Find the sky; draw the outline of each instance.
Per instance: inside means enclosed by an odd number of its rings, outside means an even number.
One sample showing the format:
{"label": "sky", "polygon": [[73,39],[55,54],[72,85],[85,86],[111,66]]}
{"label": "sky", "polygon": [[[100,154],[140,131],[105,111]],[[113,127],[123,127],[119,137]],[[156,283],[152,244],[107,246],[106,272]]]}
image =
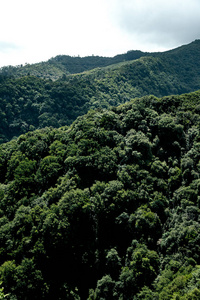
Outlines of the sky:
{"label": "sky", "polygon": [[84,56],[96,55],[103,56],[113,56],[119,54],[125,53],[130,50],[138,50],[150,52],[169,50],[188,43],[200,38],[200,0],[154,0],[69,0],[3,0],[1,4],[0,17],[0,67],[10,65],[19,65],[27,63],[33,63],[45,61],[57,55]]}

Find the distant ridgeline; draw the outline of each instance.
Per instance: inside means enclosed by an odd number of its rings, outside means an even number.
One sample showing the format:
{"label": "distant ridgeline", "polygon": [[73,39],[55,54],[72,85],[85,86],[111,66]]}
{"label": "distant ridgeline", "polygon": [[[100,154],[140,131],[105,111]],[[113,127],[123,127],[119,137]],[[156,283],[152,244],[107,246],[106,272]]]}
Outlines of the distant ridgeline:
{"label": "distant ridgeline", "polygon": [[3,76],[10,76],[19,77],[24,76],[31,75],[43,78],[55,80],[60,78],[64,75],[74,74],[79,73],[97,68],[102,68],[110,65],[117,64],[123,62],[130,62],[138,59],[142,57],[154,57],[163,58],[168,60],[169,58],[175,62],[179,61],[179,68],[181,64],[185,71],[184,65],[185,61],[188,69],[190,63],[190,68],[195,61],[198,63],[200,40],[195,40],[195,41],[187,45],[182,46],[165,52],[156,52],[152,53],[148,52],[144,52],[137,50],[128,51],[128,52],[124,54],[120,54],[113,57],[87,56],[89,57],[73,57],[66,55],[59,55],[44,62],[33,64],[28,64],[16,66],[5,66],[0,69],[0,74]]}
{"label": "distant ridgeline", "polygon": [[23,76],[31,75],[39,77],[51,79],[55,80],[65,75],[80,73],[89,70],[100,67],[104,67],[124,61],[129,61],[134,60],[147,55],[151,54],[136,50],[132,50],[134,51],[129,51],[125,54],[118,55],[114,57],[102,57],[98,56],[78,57],[73,57],[66,55],[59,55],[54,58],[49,59],[48,61],[34,64],[26,64],[25,66],[21,65],[15,67],[11,66],[8,66],[1,68],[1,74],[6,76],[11,75],[16,77]]}
{"label": "distant ridgeline", "polygon": [[[200,90],[192,93],[160,98],[153,96],[146,96],[132,100],[122,105],[105,109],[90,110],[86,115],[78,117],[71,125],[58,128],[47,127],[26,133],[0,146],[0,281],[9,300],[47,300],[51,299],[96,300],[118,300],[135,299],[139,300],[200,299],[200,130]],[[51,82],[32,77],[13,79],[4,83],[5,105],[9,116],[16,114],[31,121],[31,116],[40,112],[39,122],[48,121],[47,114],[58,122],[62,110],[67,109],[63,105],[64,94],[71,95],[71,99],[80,93],[84,97],[94,97],[97,93],[108,104],[115,85],[119,87],[120,96],[116,100],[116,104],[126,91],[121,91],[123,77],[118,68],[114,68],[113,73],[104,69],[102,75],[94,72],[94,79],[84,75],[76,76],[68,81]],[[146,57],[136,62],[147,72],[150,59]],[[121,67],[128,79],[126,68],[132,69],[133,63]],[[51,105],[59,112],[51,116]],[[157,75],[156,71],[150,68],[148,74]],[[17,103],[24,103],[20,106],[14,102],[18,94]],[[73,101],[79,102],[78,96]],[[127,84],[127,93],[130,88]],[[24,105],[24,111],[20,111]]]}
{"label": "distant ridgeline", "polygon": [[[101,108],[107,108],[128,102],[133,98],[151,94],[160,97],[173,94],[180,94],[197,90],[200,88],[200,41],[198,40],[188,45],[183,46],[173,50],[161,53],[144,53],[140,51],[129,51],[128,53],[110,58],[98,57],[94,56],[85,58],[65,56],[58,56],[46,62],[33,65],[27,65],[23,67],[5,67],[1,69],[0,84],[0,142],[5,142],[28,131],[48,126],[57,127],[71,124],[78,116],[87,113],[90,109]],[[73,75],[69,73],[78,73]]]}

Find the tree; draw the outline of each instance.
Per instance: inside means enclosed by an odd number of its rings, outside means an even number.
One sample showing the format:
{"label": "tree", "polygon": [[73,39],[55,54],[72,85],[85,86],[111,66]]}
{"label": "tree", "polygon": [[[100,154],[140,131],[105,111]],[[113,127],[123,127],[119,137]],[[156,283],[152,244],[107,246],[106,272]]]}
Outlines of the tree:
{"label": "tree", "polygon": [[59,161],[58,157],[49,155],[49,156],[44,157],[40,163],[40,165],[39,169],[37,173],[37,179],[39,184],[43,184],[41,185],[44,186],[46,185],[47,187],[55,184],[57,179],[61,173],[62,169],[62,167]]}
{"label": "tree", "polygon": [[[6,299],[7,298],[9,294],[5,294],[4,291],[4,287],[0,287],[0,296],[0,300]],[[0,286],[1,286],[2,282],[0,282]]]}
{"label": "tree", "polygon": [[98,280],[96,289],[94,290],[96,291],[90,290],[90,292],[88,300],[102,300],[113,299],[113,291],[115,284],[115,283],[109,275],[106,275],[101,278],[103,279]]}
{"label": "tree", "polygon": [[135,213],[131,215],[129,220],[131,228],[134,232],[136,238],[143,242],[145,242],[155,247],[156,244],[158,240],[161,236],[162,231],[161,224],[160,220],[157,214],[151,211],[152,210],[145,205],[138,208]]}
{"label": "tree", "polygon": [[148,249],[146,245],[137,243],[136,241],[132,241],[132,246],[127,249],[127,254],[126,263],[122,270],[119,278],[121,282],[120,294],[124,295],[122,299],[129,299],[133,298],[140,289],[145,286],[150,287],[156,277],[158,273],[159,262],[159,258],[158,254],[154,251]]}

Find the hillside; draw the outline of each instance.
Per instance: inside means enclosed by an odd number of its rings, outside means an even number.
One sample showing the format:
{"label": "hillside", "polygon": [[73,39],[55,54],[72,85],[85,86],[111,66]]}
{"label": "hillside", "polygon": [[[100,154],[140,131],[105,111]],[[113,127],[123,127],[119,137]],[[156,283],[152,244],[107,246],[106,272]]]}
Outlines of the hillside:
{"label": "hillside", "polygon": [[[135,51],[127,53],[127,60],[122,59],[124,55],[116,58],[123,61],[104,67],[100,67],[80,73],[72,75],[65,75],[61,79],[54,81],[36,77],[30,75],[17,78],[3,74],[0,80],[0,141],[5,142],[26,132],[48,126],[58,127],[71,124],[77,117],[86,113],[91,109],[102,108],[107,108],[128,102],[133,98],[151,94],[160,97],[173,94],[179,94],[194,91],[200,89],[200,41],[198,40],[190,44],[164,53],[158,53],[153,56],[147,56],[132,60],[128,60],[142,53]],[[94,67],[94,62],[89,65]],[[79,63],[82,62],[81,58],[79,58]],[[88,68],[89,62],[86,63]]]}
{"label": "hillside", "polygon": [[36,76],[42,78],[56,80],[60,78],[64,75],[79,73],[99,67],[103,67],[117,63],[134,60],[147,55],[150,55],[150,53],[146,53],[138,50],[132,50],[134,51],[129,51],[125,54],[118,55],[114,57],[102,57],[98,56],[78,57],[74,57],[66,55],[59,55],[44,62],[33,64],[20,65],[15,67],[9,66],[1,68],[0,74],[2,74],[16,77],[27,76],[27,75]]}
{"label": "hillside", "polygon": [[184,68],[184,60],[189,67],[190,60],[192,59],[192,66],[194,63],[194,59],[199,56],[199,49],[200,40],[196,40],[190,44],[186,45],[164,52],[156,52],[152,53],[148,52],[144,52],[137,50],[128,51],[128,52],[124,54],[120,54],[113,57],[87,56],[89,57],[74,57],[67,55],[59,55],[41,63],[20,65],[15,67],[11,66],[4,67],[0,69],[0,74],[3,75],[18,77],[27,76],[35,76],[41,78],[56,80],[66,75],[74,74],[79,73],[97,68],[100,68],[119,63],[132,61],[138,59],[142,57],[163,57],[168,60],[170,57],[176,65],[180,67],[180,63]]}
{"label": "hillside", "polygon": [[152,95],[136,99],[114,108],[93,110],[80,117],[69,126],[65,126],[58,129],[49,127],[24,134],[17,139],[1,145],[0,150],[0,279],[9,300],[40,299],[123,300],[127,299],[158,300],[178,299],[182,300],[199,299],[200,295],[200,210],[199,206],[200,174],[200,90],[194,93],[158,98]]}

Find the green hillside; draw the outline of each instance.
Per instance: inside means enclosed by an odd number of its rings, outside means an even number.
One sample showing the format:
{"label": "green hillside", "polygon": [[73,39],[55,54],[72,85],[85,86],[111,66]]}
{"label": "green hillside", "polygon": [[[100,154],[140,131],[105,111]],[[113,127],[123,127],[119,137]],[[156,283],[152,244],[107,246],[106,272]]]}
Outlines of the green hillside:
{"label": "green hillside", "polygon": [[[200,88],[200,41],[198,40],[190,44],[164,53],[158,53],[153,56],[147,56],[132,60],[127,60],[135,57],[140,56],[141,52],[134,51],[114,58],[122,61],[105,67],[100,67],[80,73],[72,75],[64,75],[61,79],[54,81],[29,75],[28,76],[16,77],[10,73],[5,73],[0,76],[0,141],[5,142],[26,132],[48,126],[58,127],[71,124],[77,117],[86,113],[91,109],[102,108],[107,108],[128,102],[133,98],[151,94],[160,97],[167,95],[180,94],[197,90]],[[96,57],[93,57],[93,64],[88,57],[84,63],[89,68],[94,66]],[[65,57],[57,57],[57,60],[64,69],[64,61]],[[79,64],[84,68],[83,60],[79,57]],[[102,59],[102,64],[108,64],[108,61]],[[96,65],[100,64],[101,58],[98,59]],[[71,66],[78,67],[72,63]],[[58,64],[54,66],[58,69]]]}
{"label": "green hillside", "polygon": [[40,299],[113,300],[140,299],[144,300],[199,299],[200,295],[200,201],[200,90],[193,93],[160,98],[149,96],[132,100],[125,104],[108,109],[99,108],[79,117],[69,126],[65,126],[58,129],[49,127],[24,134],[17,139],[1,145],[0,150],[0,279],[8,300]]}
{"label": "green hillside", "polygon": [[[178,68],[182,67],[187,70],[188,67],[194,66],[194,61],[198,63],[197,58],[199,55],[199,48],[200,40],[195,40],[195,41],[187,45],[182,46],[165,52],[144,52],[137,50],[128,51],[128,52],[124,54],[120,54],[113,57],[103,57],[92,55],[94,56],[80,57],[74,57],[67,55],[59,55],[41,63],[20,65],[18,66],[6,66],[0,69],[0,75],[8,75],[16,77],[29,76],[29,75],[34,76],[41,78],[56,80],[66,75],[74,74],[79,73],[97,68],[100,68],[119,63],[132,61],[138,59],[142,57],[155,57],[164,58],[164,61],[170,59],[170,66],[173,67],[177,66]],[[177,67],[175,71],[178,72]]]}
{"label": "green hillside", "polygon": [[60,78],[64,75],[79,73],[99,67],[103,67],[124,61],[129,61],[134,60],[147,55],[151,54],[140,51],[135,50],[129,51],[125,54],[118,55],[114,57],[102,57],[98,56],[78,57],[74,57],[66,55],[59,55],[48,60],[49,61],[33,64],[20,65],[15,67],[13,66],[2,67],[0,73],[6,75],[11,75],[15,77],[28,76],[28,75],[35,76],[48,79],[56,80]]}

